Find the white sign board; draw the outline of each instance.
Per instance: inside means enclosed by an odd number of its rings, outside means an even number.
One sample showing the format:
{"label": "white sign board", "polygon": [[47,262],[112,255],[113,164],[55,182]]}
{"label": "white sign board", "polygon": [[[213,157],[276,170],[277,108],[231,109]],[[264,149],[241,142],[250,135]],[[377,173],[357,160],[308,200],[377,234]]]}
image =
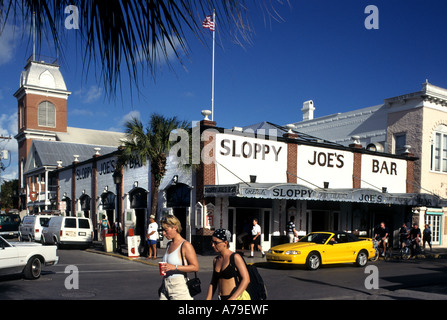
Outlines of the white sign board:
{"label": "white sign board", "polygon": [[287,144],[282,142],[247,137],[228,134],[216,134],[216,148],[215,152],[216,168],[216,185],[240,183],[241,182],[250,182],[250,175],[256,176],[256,183],[287,183]]}
{"label": "white sign board", "polygon": [[406,193],[407,160],[396,159],[377,156],[362,154],[361,178],[362,179],[361,188],[372,188],[372,185],[378,188],[387,188],[388,193]]}
{"label": "white sign board", "polygon": [[312,188],[318,187],[323,188],[325,181],[329,183],[329,188],[352,188],[353,184],[352,176],[353,172],[353,152],[303,145],[298,145],[297,168],[297,175],[299,178],[297,183]]}

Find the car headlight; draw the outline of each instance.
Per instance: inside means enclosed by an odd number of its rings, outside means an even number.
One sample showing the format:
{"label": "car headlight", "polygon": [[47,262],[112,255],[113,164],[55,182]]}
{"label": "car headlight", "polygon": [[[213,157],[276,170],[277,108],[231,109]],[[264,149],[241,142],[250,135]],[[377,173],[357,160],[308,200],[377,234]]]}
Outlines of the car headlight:
{"label": "car headlight", "polygon": [[285,251],[284,254],[289,255],[297,255],[301,253],[300,251],[292,250],[287,250],[289,251]]}
{"label": "car headlight", "polygon": [[272,254],[273,252],[270,248],[267,252],[267,253]]}

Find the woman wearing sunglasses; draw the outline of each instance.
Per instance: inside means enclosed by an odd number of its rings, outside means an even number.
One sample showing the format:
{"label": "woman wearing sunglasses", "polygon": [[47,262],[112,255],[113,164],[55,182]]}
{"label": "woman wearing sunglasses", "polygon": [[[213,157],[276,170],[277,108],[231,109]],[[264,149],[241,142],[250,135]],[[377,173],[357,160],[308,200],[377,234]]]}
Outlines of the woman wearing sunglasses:
{"label": "woman wearing sunglasses", "polygon": [[231,239],[231,235],[230,231],[223,229],[217,229],[212,236],[212,245],[214,249],[219,255],[213,260],[213,274],[206,299],[211,300],[217,288],[218,288],[218,296],[220,300],[250,300],[250,296],[246,290],[247,287],[250,282],[249,275],[245,262],[239,254],[232,252],[229,248],[229,243]]}

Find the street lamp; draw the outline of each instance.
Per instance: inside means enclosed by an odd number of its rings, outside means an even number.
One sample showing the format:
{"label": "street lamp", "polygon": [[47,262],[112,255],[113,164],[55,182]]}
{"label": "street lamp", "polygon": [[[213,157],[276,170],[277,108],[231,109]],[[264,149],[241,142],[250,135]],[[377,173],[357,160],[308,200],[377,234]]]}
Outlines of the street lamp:
{"label": "street lamp", "polygon": [[121,206],[122,202],[121,192],[122,184],[122,175],[121,170],[117,169],[116,169],[112,175],[114,183],[116,186],[116,210],[118,214],[116,223],[114,221],[115,227],[114,229],[116,234],[117,240],[117,251],[121,252],[121,246],[122,242],[121,240],[123,221],[123,215]]}

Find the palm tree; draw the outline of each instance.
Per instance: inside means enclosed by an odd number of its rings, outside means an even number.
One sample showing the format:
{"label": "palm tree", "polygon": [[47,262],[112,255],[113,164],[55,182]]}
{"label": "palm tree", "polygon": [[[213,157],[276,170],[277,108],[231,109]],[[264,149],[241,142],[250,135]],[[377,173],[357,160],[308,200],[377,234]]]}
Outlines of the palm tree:
{"label": "palm tree", "polygon": [[[138,76],[148,70],[154,75],[156,65],[164,59],[168,64],[172,51],[177,59],[181,60],[182,52],[188,53],[185,30],[191,32],[200,39],[204,39],[201,24],[203,18],[215,9],[219,19],[219,30],[230,35],[232,40],[242,42],[249,40],[251,32],[246,2],[250,2],[271,16],[277,15],[272,2],[281,3],[285,0],[193,0],[60,0],[56,1],[36,0],[0,0],[0,37],[8,20],[12,19],[14,23],[21,20],[25,31],[29,31],[28,36],[32,35],[32,17],[35,16],[37,43],[41,42],[42,37],[52,39],[57,52],[63,57],[63,49],[66,44],[62,40],[67,33],[76,31],[77,38],[84,51],[83,64],[88,71],[92,63],[101,66],[100,74],[104,82],[106,91],[112,95],[116,92],[117,84],[121,85],[121,69],[127,70],[131,80],[130,87],[134,86],[138,87]],[[66,19],[69,18],[77,19],[79,30],[66,30]],[[78,15],[71,17],[73,13],[69,8],[75,8]]]}
{"label": "palm tree", "polygon": [[151,170],[154,180],[154,188],[151,200],[151,214],[156,215],[157,210],[159,187],[162,180],[166,172],[166,166],[168,154],[172,144],[169,138],[172,131],[179,129],[187,129],[189,124],[185,121],[179,121],[177,117],[167,118],[161,115],[155,113],[151,115],[147,128],[145,128],[140,120],[134,117],[125,123],[125,132],[127,136],[118,159],[118,164],[120,168],[125,162],[133,159],[140,160],[144,165],[148,161],[150,162]]}

